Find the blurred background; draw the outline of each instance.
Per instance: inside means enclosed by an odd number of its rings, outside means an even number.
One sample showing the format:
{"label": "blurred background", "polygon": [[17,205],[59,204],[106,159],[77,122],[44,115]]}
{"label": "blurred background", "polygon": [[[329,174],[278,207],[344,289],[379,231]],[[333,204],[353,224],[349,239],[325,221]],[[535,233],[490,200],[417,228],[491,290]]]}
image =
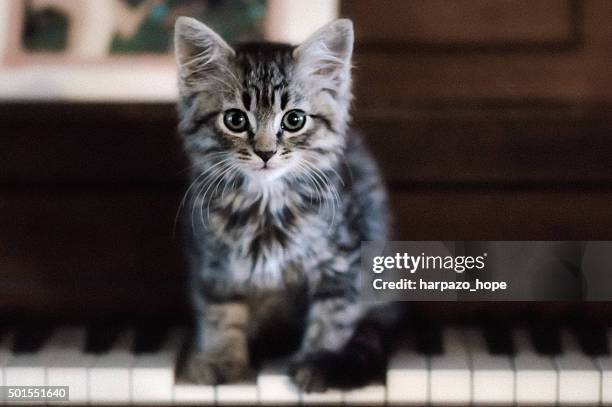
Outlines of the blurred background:
{"label": "blurred background", "polygon": [[[603,0],[323,0],[305,2],[276,0],[113,0],[12,0],[0,2],[0,313],[36,313],[68,318],[118,314],[141,315],[184,315],[189,306],[184,290],[185,268],[174,223],[184,188],[185,164],[176,130],[176,83],[171,42],[173,21],[179,15],[193,15],[210,24],[229,40],[266,39],[299,42],[320,25],[338,16],[352,18],[356,28],[354,124],[363,131],[382,167],[392,194],[398,240],[612,240],[612,2]],[[608,304],[508,304],[494,307],[424,304],[425,312],[447,318],[505,311],[510,319],[528,311],[564,318],[580,314],[607,319],[612,313]]]}

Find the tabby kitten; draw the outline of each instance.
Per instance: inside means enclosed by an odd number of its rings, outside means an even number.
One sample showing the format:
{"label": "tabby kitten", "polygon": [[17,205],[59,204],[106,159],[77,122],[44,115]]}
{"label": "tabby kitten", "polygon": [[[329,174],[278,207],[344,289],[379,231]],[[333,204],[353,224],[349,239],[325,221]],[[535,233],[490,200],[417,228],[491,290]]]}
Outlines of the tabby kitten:
{"label": "tabby kitten", "polygon": [[387,240],[388,229],[387,197],[376,166],[357,134],[348,131],[351,86],[352,22],[340,19],[321,28],[299,46],[269,43],[244,43],[232,47],[205,25],[191,18],[180,17],[175,26],[175,47],[179,73],[179,128],[191,166],[191,183],[185,197],[183,212],[191,274],[190,286],[195,313],[195,332],[193,348],[185,369],[190,379],[202,383],[220,383],[241,380],[250,373],[249,343],[271,324],[275,335],[285,335],[276,324],[287,323],[299,326],[304,334],[289,371],[297,385],[308,392],[346,383],[351,372],[350,384],[357,385],[376,371],[370,366],[383,358],[383,342],[379,328],[382,321],[373,308],[362,301],[359,279],[360,245],[361,240]]}

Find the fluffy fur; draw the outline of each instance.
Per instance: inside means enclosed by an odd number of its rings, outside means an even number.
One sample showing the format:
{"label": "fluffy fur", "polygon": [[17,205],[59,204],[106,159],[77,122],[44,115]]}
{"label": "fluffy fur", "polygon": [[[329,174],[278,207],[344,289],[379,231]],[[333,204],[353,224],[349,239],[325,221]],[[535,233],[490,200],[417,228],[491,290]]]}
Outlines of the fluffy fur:
{"label": "fluffy fur", "polygon": [[[386,240],[388,236],[387,197],[376,166],[359,137],[348,129],[351,86],[352,22],[344,19],[327,24],[299,46],[265,43],[230,46],[204,24],[189,18],[179,18],[176,24],[175,45],[179,74],[179,127],[191,165],[191,183],[185,195],[182,210],[191,270],[190,286],[195,313],[194,347],[185,371],[193,381],[208,383],[239,381],[249,374],[249,343],[272,321],[284,321],[297,326],[303,335],[291,367],[292,378],[304,390],[318,390],[340,383],[337,376],[344,369],[361,370],[364,377],[375,371],[367,366],[371,360],[380,361],[383,343],[377,327],[383,319],[377,317],[374,309],[360,300],[359,265],[361,240]],[[245,114],[248,124],[242,132],[230,129],[223,117],[234,108]],[[297,131],[289,131],[282,120],[288,111],[304,112],[305,126]]]}

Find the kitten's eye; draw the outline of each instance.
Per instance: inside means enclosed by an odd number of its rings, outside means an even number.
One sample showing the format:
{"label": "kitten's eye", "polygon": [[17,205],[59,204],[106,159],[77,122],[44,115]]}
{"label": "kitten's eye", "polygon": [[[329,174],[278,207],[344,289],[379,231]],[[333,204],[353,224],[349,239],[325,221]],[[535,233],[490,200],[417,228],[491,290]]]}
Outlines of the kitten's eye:
{"label": "kitten's eye", "polygon": [[292,132],[296,132],[303,128],[306,122],[306,115],[303,111],[299,110],[291,110],[286,113],[283,117],[281,125],[283,130],[286,130]]}
{"label": "kitten's eye", "polygon": [[238,133],[246,131],[248,126],[248,119],[245,113],[238,109],[229,109],[224,114],[224,125],[231,131]]}

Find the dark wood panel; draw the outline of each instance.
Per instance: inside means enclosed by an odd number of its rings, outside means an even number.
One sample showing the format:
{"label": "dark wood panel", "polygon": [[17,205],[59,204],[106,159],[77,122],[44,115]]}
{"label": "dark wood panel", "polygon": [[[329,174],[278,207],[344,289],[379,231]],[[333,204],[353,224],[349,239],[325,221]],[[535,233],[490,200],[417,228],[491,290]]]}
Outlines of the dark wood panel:
{"label": "dark wood panel", "polygon": [[[612,48],[612,27],[608,22],[608,16],[612,14],[612,2],[587,0],[579,2],[582,26],[580,39],[573,48],[517,48],[512,50],[500,48],[468,48],[457,46],[432,49],[400,45],[392,47],[377,46],[356,48],[355,65],[357,106],[364,108],[386,108],[397,109],[432,102],[497,100],[518,102],[537,99],[571,103],[606,101],[612,100],[612,76],[606,62]],[[356,27],[372,25],[370,14],[353,16]],[[410,31],[409,24],[398,23],[394,29]]]}
{"label": "dark wood panel", "polygon": [[112,311],[152,313],[183,308],[187,298],[183,289],[185,277],[179,240],[173,236],[173,223],[178,204],[177,191],[150,190],[100,191],[93,189],[74,191],[59,188],[40,192],[4,192],[0,194],[0,271],[2,282],[0,286],[0,309],[23,308],[42,312],[46,310],[92,315]]}
{"label": "dark wood panel", "polygon": [[[148,189],[104,190],[89,189],[80,191],[61,190],[0,192],[0,312],[13,309],[87,316],[116,312],[166,314],[179,313],[187,309],[187,296],[185,290],[185,267],[181,255],[179,238],[173,236],[173,224],[181,191]],[[428,186],[395,193],[393,201],[397,220],[396,238],[404,240],[533,240],[582,240],[593,239],[612,240],[612,191],[538,190],[477,189],[437,188]]]}
{"label": "dark wood panel", "polygon": [[373,112],[357,116],[358,127],[363,130],[372,149],[381,164],[387,180],[392,183],[420,182],[465,183],[489,182],[504,183],[577,184],[612,183],[612,137],[612,120],[594,113],[585,115],[568,107],[547,108],[534,106],[530,108],[440,108],[397,112]]}
{"label": "dark wood panel", "polygon": [[168,104],[155,105],[139,104],[94,104],[4,103],[0,109],[0,182],[51,182],[56,183],[82,181],[91,182],[113,181],[126,183],[175,181],[185,167],[181,160],[181,149],[176,130],[175,106]]}
{"label": "dark wood panel", "polygon": [[[611,78],[603,74],[595,78],[589,76],[590,67],[570,53],[532,53],[515,55],[511,58],[503,54],[492,55],[477,53],[460,54],[453,56],[406,51],[401,53],[356,53],[355,92],[358,108],[377,108],[400,109],[425,103],[433,103],[442,101],[476,103],[483,100],[498,100],[516,102],[538,99],[570,103],[594,98],[596,90],[591,87],[591,83],[596,81],[604,86],[612,82]],[[601,67],[594,69],[600,72]]]}
{"label": "dark wood panel", "polygon": [[359,45],[430,46],[456,47],[467,46],[474,47],[523,45],[542,46],[569,44],[573,42],[579,17],[571,0],[385,0],[373,2],[369,0],[350,0],[342,2],[342,14],[353,18],[356,23],[356,38]]}
{"label": "dark wood panel", "polygon": [[612,191],[582,190],[543,190],[507,189],[482,186],[474,188],[438,190],[432,185],[424,185],[414,190],[394,194],[394,205],[397,221],[397,231],[399,240],[612,240],[612,213],[609,209],[612,202]]}
{"label": "dark wood panel", "polygon": [[[480,182],[577,184],[612,183],[612,137],[612,110],[609,106],[535,105],[521,104],[514,107],[510,105],[438,105],[417,109],[390,110],[380,109],[362,110],[355,113],[355,127],[363,130],[390,183],[399,184],[415,182],[468,183]],[[175,131],[176,121],[173,105],[44,105],[31,106],[5,105],[0,114],[0,183],[12,185],[26,184],[137,185],[179,185],[185,175],[186,163],[182,157],[180,141]]]}

